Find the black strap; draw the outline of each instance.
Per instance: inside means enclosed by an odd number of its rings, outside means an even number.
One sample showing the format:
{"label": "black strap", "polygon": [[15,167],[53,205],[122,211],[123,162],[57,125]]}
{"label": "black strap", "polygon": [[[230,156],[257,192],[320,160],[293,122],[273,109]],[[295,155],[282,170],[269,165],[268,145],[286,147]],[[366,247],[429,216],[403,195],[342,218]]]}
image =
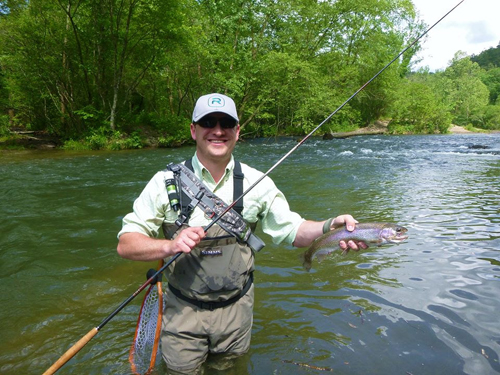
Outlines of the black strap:
{"label": "black strap", "polygon": [[[244,175],[242,172],[241,163],[235,160],[235,162],[233,173],[233,202],[237,200],[243,193],[243,183]],[[243,198],[241,198],[232,208],[240,215],[242,215],[243,207]]]}
{"label": "black strap", "polygon": [[212,311],[215,309],[222,308],[230,305],[236,302],[246,294],[250,288],[253,282],[253,272],[251,272],[249,277],[244,287],[240,293],[234,297],[224,301],[206,302],[190,298],[182,294],[180,290],[174,287],[170,284],[167,284],[169,288],[176,297],[197,307],[203,309]]}
{"label": "black strap", "polygon": [[[181,189],[181,209],[180,218],[184,218],[186,215],[188,208],[188,202],[192,202],[191,201],[189,197],[185,192],[184,189]],[[185,162],[185,166],[189,169],[194,172],[194,170],[191,159],[187,159]],[[183,220],[186,224],[189,220],[189,218],[191,213],[189,213],[189,217]]]}
{"label": "black strap", "polygon": [[[243,193],[243,185],[244,175],[242,172],[241,162],[235,160],[235,163],[233,171],[233,202],[240,197]],[[240,216],[243,210],[243,198],[241,198],[235,205],[233,208]],[[193,164],[191,159],[187,159],[185,162],[185,166],[193,172],[194,172]],[[190,200],[184,192],[181,202],[183,201],[185,202]]]}
{"label": "black strap", "polygon": [[187,159],[185,162],[185,166],[193,172],[194,172],[194,168],[192,163],[192,159]]}

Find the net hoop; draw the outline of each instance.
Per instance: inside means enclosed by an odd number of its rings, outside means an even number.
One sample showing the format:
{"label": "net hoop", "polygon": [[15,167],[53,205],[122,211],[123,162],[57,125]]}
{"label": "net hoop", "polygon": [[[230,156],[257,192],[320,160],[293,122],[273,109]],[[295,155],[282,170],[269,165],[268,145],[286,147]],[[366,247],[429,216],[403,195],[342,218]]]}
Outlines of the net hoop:
{"label": "net hoop", "polygon": [[[140,375],[148,375],[153,371],[159,351],[161,329],[164,304],[161,278],[154,284],[149,287],[144,297],[139,314],[134,337],[129,354],[129,360],[133,374]],[[163,266],[163,259],[158,264],[158,270]]]}

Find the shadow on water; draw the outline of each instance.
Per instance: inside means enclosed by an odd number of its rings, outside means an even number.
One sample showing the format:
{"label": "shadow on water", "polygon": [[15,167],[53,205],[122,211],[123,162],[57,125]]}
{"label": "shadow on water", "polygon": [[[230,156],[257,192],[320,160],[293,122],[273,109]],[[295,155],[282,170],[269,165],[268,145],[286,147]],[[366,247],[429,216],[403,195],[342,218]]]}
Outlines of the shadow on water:
{"label": "shadow on water", "polygon": [[[228,370],[224,359],[210,359],[205,374],[271,374],[332,372],[346,374],[499,374],[500,328],[498,324],[500,268],[500,205],[497,186],[500,178],[500,136],[480,135],[451,136],[362,137],[329,141],[312,138],[270,175],[285,194],[292,208],[307,218],[319,220],[349,212],[361,221],[394,221],[409,228],[410,239],[404,244],[342,255],[335,253],[306,272],[297,258],[305,250],[272,244],[272,239],[262,234],[267,246],[257,255],[256,301],[251,352],[234,361]],[[0,240],[0,317],[3,339],[0,343],[0,374],[41,373],[81,337],[104,318],[141,285],[151,264],[126,261],[116,255],[116,237],[122,218],[151,176],[171,161],[181,161],[192,154],[193,147],[174,150],[146,150],[111,153],[85,153],[33,152],[1,154],[0,171],[6,182],[0,186],[2,233]],[[131,374],[128,356],[142,295],[115,317],[63,370],[67,374]],[[242,142],[236,151],[238,159],[264,171],[296,144],[291,138]],[[161,363],[154,373],[165,373]]]}

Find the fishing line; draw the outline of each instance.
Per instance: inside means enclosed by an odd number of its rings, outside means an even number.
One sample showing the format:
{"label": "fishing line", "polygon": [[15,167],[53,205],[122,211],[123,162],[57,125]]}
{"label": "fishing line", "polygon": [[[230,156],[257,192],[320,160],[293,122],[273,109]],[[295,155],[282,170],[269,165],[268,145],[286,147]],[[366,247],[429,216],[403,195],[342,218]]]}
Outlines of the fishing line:
{"label": "fishing line", "polygon": [[[308,139],[322,126],[355,97],[367,86],[421,39],[431,30],[466,0],[462,0],[430,27],[421,34],[395,57],[379,71],[318,125],[279,160],[265,173],[250,186],[221,213],[212,220],[208,225],[203,228],[205,233],[230,210],[259,183],[275,169],[290,155],[304,143]],[[123,302],[97,326],[92,329],[66,352],[48,369],[42,375],[49,375],[53,374],[57,371],[75,355],[115,316],[139,294],[147,287],[183,253],[177,253],[157,271],[129,297]]]}

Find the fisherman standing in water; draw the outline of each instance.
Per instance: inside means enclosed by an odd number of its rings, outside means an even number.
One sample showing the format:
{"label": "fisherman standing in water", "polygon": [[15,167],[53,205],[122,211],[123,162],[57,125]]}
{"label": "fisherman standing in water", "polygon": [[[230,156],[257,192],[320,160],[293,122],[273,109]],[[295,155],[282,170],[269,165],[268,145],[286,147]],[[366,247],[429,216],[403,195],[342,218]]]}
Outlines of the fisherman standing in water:
{"label": "fisherman standing in water", "polygon": [[[270,236],[275,244],[286,243],[298,247],[307,247],[318,237],[331,229],[343,226],[352,231],[357,221],[350,215],[341,215],[321,222],[306,220],[290,209],[286,199],[270,178],[266,177],[244,196],[244,200],[205,232],[203,227],[209,224],[224,202],[229,205],[264,174],[234,159],[232,153],[239,137],[240,125],[234,101],[225,95],[209,94],[199,98],[195,106],[190,127],[192,137],[196,143],[196,155],[182,164],[169,166],[168,170],[158,172],[149,182],[133,205],[133,211],[124,217],[117,250],[123,258],[140,261],[153,261],[171,257],[178,253],[184,253],[165,271],[168,282],[161,340],[162,354],[170,373],[198,373],[209,353],[240,355],[249,350],[253,317],[254,291],[253,281],[254,255],[265,245],[251,231],[259,221],[264,232]],[[341,241],[338,246],[345,251],[366,248],[367,244]],[[158,239],[161,226],[166,239]]]}

